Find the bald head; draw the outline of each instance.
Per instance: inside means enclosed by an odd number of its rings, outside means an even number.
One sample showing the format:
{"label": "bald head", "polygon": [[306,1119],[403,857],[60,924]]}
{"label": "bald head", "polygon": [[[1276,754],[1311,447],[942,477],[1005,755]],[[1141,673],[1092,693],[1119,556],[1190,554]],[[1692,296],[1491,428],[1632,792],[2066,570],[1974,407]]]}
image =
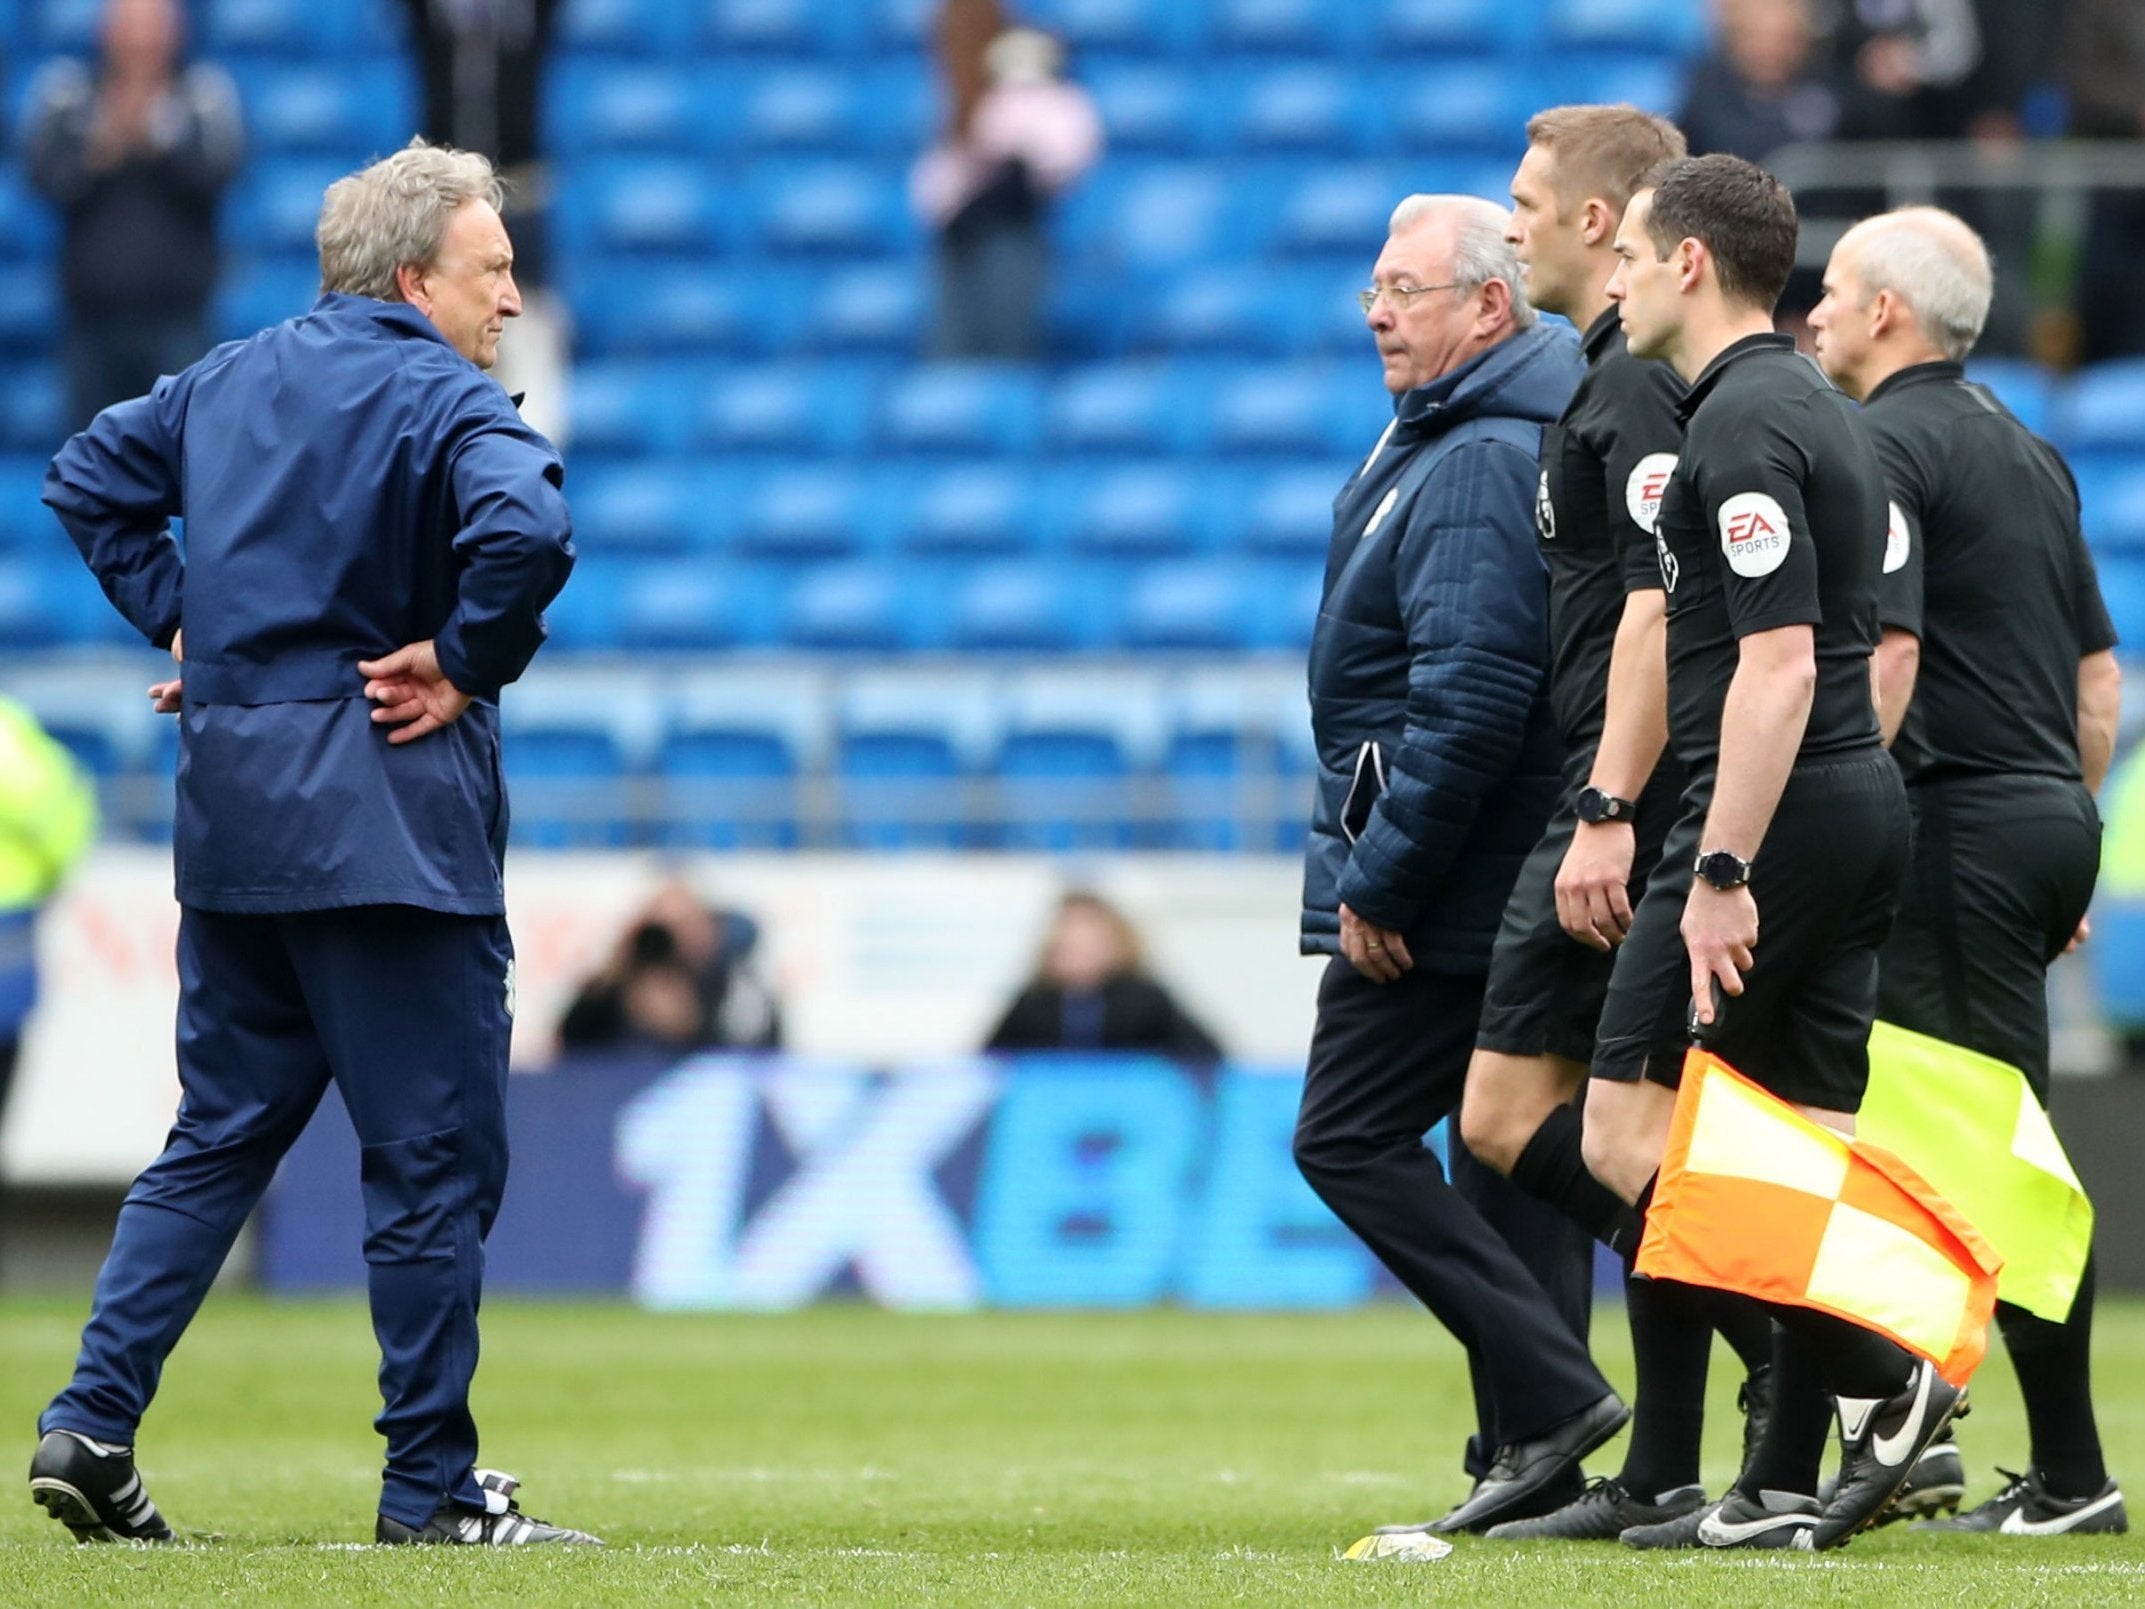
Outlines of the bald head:
{"label": "bald head", "polygon": [[1963,361],[1981,334],[1993,294],[1993,267],[1982,239],[1957,216],[1933,207],[1913,207],[1882,214],[1858,223],[1836,244],[1824,278],[1824,298],[1810,316],[1818,358],[1828,375],[1852,396],[1865,396],[1891,374],[1914,364],[1940,360]]}

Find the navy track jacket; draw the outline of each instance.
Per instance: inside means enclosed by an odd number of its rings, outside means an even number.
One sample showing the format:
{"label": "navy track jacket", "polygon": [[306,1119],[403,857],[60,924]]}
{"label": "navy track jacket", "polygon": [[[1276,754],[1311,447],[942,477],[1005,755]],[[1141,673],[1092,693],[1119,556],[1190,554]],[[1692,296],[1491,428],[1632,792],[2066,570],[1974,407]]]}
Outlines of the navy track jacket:
{"label": "navy track jacket", "polygon": [[[453,349],[424,315],[403,304],[331,293],[308,314],[221,348],[143,397],[111,407],[57,453],[43,492],[118,611],[160,648],[184,626],[185,666],[174,849],[180,903],[217,912],[285,912],[395,903],[466,915],[501,915],[506,806],[499,764],[498,691],[522,673],[545,636],[541,612],[563,585],[575,558],[558,454],[521,419],[501,387]],[[371,721],[357,662],[432,637],[447,678],[478,701],[446,730],[397,746]],[[184,519],[183,551],[168,522]]]}
{"label": "navy track jacket", "polygon": [[1584,373],[1578,342],[1568,327],[1538,325],[1397,399],[1395,425],[1338,495],[1323,596],[1310,653],[1309,691],[1320,772],[1307,855],[1301,934],[1304,953],[1337,953],[1341,903],[1375,925],[1402,933],[1418,966],[1442,973],[1485,973],[1497,925],[1522,861],[1541,834],[1559,791],[1561,754],[1547,698],[1547,577],[1534,529],[1542,432],[1560,417]]}

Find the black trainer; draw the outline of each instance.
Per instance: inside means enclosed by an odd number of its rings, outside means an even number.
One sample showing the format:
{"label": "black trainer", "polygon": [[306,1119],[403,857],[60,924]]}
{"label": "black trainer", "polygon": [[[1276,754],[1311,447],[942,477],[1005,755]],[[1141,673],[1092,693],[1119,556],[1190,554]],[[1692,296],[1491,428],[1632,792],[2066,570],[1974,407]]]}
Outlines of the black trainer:
{"label": "black trainer", "polygon": [[[1906,1481],[1871,1524],[1879,1528],[1902,1520],[1926,1520],[1957,1511],[1965,1490],[1962,1455],[1948,1425],[1942,1436],[1925,1449],[1915,1461]],[[1829,1507],[1837,1492],[1838,1476],[1831,1477],[1820,1487],[1818,1498],[1821,1506]]]}
{"label": "black trainer", "polygon": [[602,1541],[589,1533],[553,1525],[522,1513],[513,1497],[519,1481],[498,1471],[477,1470],[474,1477],[486,1493],[486,1507],[480,1510],[451,1500],[443,1501],[423,1527],[414,1529],[385,1515],[377,1516],[375,1542],[384,1545],[518,1545],[551,1543],[602,1546]]}
{"label": "black trainer", "polygon": [[1709,1549],[1811,1549],[1813,1532],[1824,1516],[1816,1498],[1765,1489],[1756,1501],[1733,1489],[1703,1517],[1696,1529],[1697,1544]]}
{"label": "black trainer", "polygon": [[1579,1497],[1546,1515],[1497,1524],[1484,1533],[1489,1539],[1509,1541],[1616,1541],[1627,1529],[1666,1522],[1707,1505],[1702,1487],[1691,1485],[1661,1493],[1651,1502],[1633,1494],[1615,1477],[1599,1477],[1590,1482]]}
{"label": "black trainer", "polygon": [[[1539,1517],[1553,1512],[1576,1500],[1583,1492],[1585,1483],[1582,1471],[1575,1465],[1563,1476],[1547,1484],[1532,1496],[1513,1505],[1508,1516],[1510,1520]],[[1487,1476],[1474,1481],[1469,1497],[1442,1516],[1411,1523],[1400,1522],[1383,1524],[1374,1528],[1375,1535],[1398,1535],[1440,1531],[1455,1513],[1473,1501]]]}
{"label": "black trainer", "polygon": [[1683,1514],[1658,1523],[1634,1526],[1621,1533],[1619,1540],[1626,1546],[1644,1550],[1669,1550],[1694,1549],[1703,1546],[1699,1536],[1700,1527],[1721,1505],[1717,1503],[1701,1503]]}
{"label": "black trainer", "polygon": [[1905,1387],[1890,1397],[1878,1399],[1838,1398],[1843,1444],[1842,1466],[1834,1492],[1815,1533],[1814,1546],[1821,1549],[1839,1546],[1871,1523],[1907,1482],[1915,1464],[1960,1409],[1965,1391],[1943,1379],[1931,1362],[1917,1358]]}
{"label": "black trainer", "polygon": [[2021,1474],[2000,1469],[2008,1484],[1992,1497],[1963,1515],[1924,1521],[1911,1527],[1916,1532],[1994,1533],[2023,1536],[2044,1536],[2068,1534],[2127,1534],[2127,1510],[2120,1490],[2111,1476],[2098,1493],[2066,1500],[2048,1492],[2038,1469]]}
{"label": "black trainer", "polygon": [[1505,1444],[1496,1450],[1489,1470],[1467,1501],[1429,1527],[1435,1533],[1482,1532],[1497,1524],[1541,1512],[1539,1505],[1544,1490],[1576,1476],[1581,1460],[1616,1434],[1631,1418],[1631,1410],[1612,1391],[1530,1441]]}
{"label": "black trainer", "polygon": [[28,1473],[32,1499],[70,1529],[79,1542],[164,1543],[174,1541],[174,1534],[149,1498],[134,1463],[131,1447],[103,1443],[72,1431],[55,1429],[42,1436]]}

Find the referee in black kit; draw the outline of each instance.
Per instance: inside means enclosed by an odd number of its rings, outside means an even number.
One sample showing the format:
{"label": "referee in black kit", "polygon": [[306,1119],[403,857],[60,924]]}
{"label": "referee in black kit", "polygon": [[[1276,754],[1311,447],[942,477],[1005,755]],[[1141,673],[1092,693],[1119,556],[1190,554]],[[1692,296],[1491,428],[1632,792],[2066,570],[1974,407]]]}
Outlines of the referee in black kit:
{"label": "referee in black kit", "polygon": [[[1616,947],[1678,809],[1682,769],[1665,756],[1664,597],[1654,518],[1682,442],[1681,381],[1670,367],[1630,356],[1606,285],[1616,265],[1613,238],[1629,199],[1659,163],[1686,154],[1674,125],[1628,105],[1574,105],[1544,110],[1527,123],[1528,149],[1513,180],[1510,238],[1536,304],[1583,329],[1587,371],[1558,424],[1544,434],[1537,514],[1539,549],[1549,572],[1550,698],[1568,761],[1557,811],[1518,875],[1494,949],[1460,1126],[1475,1157],[1567,1214],[1628,1260],[1636,1251],[1639,1215],[1586,1169],[1575,1097],[1583,1086]],[[1716,1321],[1754,1371],[1770,1364],[1770,1319],[1752,1303],[1692,1286],[1636,1280],[1627,1284],[1627,1314],[1649,1372],[1642,1376],[1623,1468],[1544,1516],[1512,1520],[1489,1532],[1499,1539],[1614,1539],[1625,1527],[1671,1519],[1703,1503],[1699,1466],[1707,1367]]]}
{"label": "referee in black kit", "polygon": [[[2063,460],[1961,369],[1989,309],[1993,274],[1983,242],[1960,219],[1934,208],[1910,208],[1863,221],[1835,247],[1812,325],[1822,366],[1847,394],[1862,400],[1891,494],[1878,661],[1880,715],[1907,784],[1916,842],[1901,913],[1881,960],[1881,1009],[1885,1019],[2017,1066],[2045,1106],[2050,1081],[2046,967],[2080,937],[2101,854],[2094,794],[2108,769],[2117,724],[2120,676],[2112,650],[2116,639],[2080,529],[2078,490]],[[2031,1440],[2031,1464],[1985,1504],[1928,1528],[2047,1535],[2127,1530],[2123,1496],[2104,1466],[2089,1386],[2094,1273],[2090,1261],[2067,1322],[2058,1324],[2002,1302],[1996,1316],[2022,1387]],[[1956,1506],[1964,1481],[1957,1448],[1944,1441],[1924,1455],[1896,1509]]]}
{"label": "referee in black kit", "polygon": [[[1643,1206],[1662,1157],[1689,1022],[1729,1063],[1822,1123],[1849,1130],[1867,1080],[1867,1038],[1877,1010],[1877,955],[1890,927],[1909,850],[1905,788],[1880,743],[1870,675],[1886,517],[1881,465],[1852,405],[1772,327],[1772,313],[1794,262],[1798,222],[1790,195],[1770,174],[1731,156],[1672,162],[1626,209],[1611,288],[1633,353],[1667,361],[1688,379],[1685,444],[1656,525],[1667,604],[1669,741],[1692,777],[1685,806],[1617,961],[1598,1037],[1586,1112],[1585,1156],[1599,1178]],[[1632,1544],[1803,1548],[1838,1544],[1875,1517],[1955,1410],[1961,1393],[1893,1342],[1845,1320],[1784,1304],[1775,1307],[1774,1408],[1761,1441],[1721,1504],[1626,1536]],[[1828,1436],[1828,1394],[1838,1396],[1846,1455],[1831,1506],[1817,1504],[1819,1464]]]}

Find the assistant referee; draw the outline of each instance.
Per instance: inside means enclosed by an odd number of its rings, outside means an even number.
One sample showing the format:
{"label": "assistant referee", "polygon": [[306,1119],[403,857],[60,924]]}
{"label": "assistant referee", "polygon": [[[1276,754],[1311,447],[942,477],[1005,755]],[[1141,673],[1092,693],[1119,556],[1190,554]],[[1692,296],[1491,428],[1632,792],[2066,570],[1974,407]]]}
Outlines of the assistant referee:
{"label": "assistant referee", "polygon": [[[1909,208],[1863,221],[1835,247],[1812,323],[1823,368],[1864,410],[1890,489],[1878,685],[1881,715],[1907,785],[1916,842],[1899,919],[1881,958],[1881,1012],[1887,1020],[2016,1065],[2045,1106],[2050,1078],[2046,967],[2079,937],[2099,867],[2101,828],[2093,797],[2109,766],[2120,703],[2115,636],[2080,528],[2079,494],[2066,464],[1961,368],[1988,313],[1993,275],[1984,243],[1959,218],[1934,208]],[[2093,1268],[2089,1262],[2068,1320],[2060,1325],[2003,1302],[1996,1316],[2021,1384],[2031,1439],[2031,1464],[1984,1505],[1932,1528],[2051,1535],[2126,1530],[2123,1495],[2105,1468],[2090,1392]],[[1956,1501],[1962,1487],[1957,1449],[1940,1444],[1917,1467],[1913,1489]]]}

